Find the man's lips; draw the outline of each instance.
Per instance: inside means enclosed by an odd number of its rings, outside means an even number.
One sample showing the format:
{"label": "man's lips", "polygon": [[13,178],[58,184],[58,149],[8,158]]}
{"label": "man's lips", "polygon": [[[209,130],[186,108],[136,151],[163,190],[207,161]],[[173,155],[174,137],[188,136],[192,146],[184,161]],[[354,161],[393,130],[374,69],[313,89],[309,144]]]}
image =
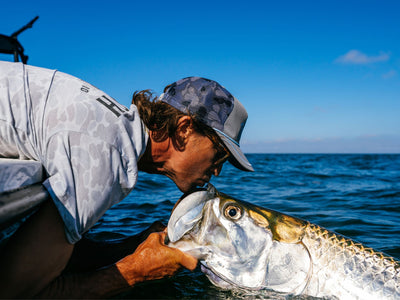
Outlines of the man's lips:
{"label": "man's lips", "polygon": [[193,186],[188,192],[184,193],[181,197],[175,204],[172,210],[173,211],[177,205],[181,202],[184,197],[189,194],[195,192],[195,191],[200,189],[204,187],[203,186],[209,182],[210,178],[202,179],[197,180]]}

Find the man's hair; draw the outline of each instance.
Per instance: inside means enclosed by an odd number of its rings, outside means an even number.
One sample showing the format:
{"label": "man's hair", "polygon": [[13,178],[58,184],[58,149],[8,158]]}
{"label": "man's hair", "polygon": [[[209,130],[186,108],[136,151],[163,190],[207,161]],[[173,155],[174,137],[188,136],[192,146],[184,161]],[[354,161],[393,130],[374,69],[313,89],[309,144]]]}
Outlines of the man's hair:
{"label": "man's hair", "polygon": [[[154,96],[150,90],[143,90],[141,91],[137,91],[133,94],[132,103],[137,107],[140,117],[148,129],[157,133],[156,136],[157,141],[162,141],[169,137],[173,137],[177,129],[179,119],[183,116],[190,116],[192,120],[194,130],[199,133],[207,136],[212,139],[213,142],[218,142],[219,138],[216,134],[213,129],[198,120],[196,116],[189,113],[186,114],[166,103],[161,101],[157,101],[157,96]],[[169,87],[168,85],[165,90]]]}

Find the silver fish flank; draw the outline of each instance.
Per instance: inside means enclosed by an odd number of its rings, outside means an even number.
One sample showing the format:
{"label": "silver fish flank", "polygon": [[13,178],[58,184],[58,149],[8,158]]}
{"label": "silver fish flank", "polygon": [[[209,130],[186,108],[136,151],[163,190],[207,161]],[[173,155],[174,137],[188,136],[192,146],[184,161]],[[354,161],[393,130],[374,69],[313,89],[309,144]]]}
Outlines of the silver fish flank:
{"label": "silver fish flank", "polygon": [[174,209],[168,224],[169,246],[188,252],[199,259],[203,271],[214,285],[225,289],[268,290],[293,295],[306,295],[314,297],[331,297],[337,299],[400,299],[400,263],[393,258],[312,223],[242,201],[237,200],[217,191],[210,183],[208,189],[192,193],[181,200]]}

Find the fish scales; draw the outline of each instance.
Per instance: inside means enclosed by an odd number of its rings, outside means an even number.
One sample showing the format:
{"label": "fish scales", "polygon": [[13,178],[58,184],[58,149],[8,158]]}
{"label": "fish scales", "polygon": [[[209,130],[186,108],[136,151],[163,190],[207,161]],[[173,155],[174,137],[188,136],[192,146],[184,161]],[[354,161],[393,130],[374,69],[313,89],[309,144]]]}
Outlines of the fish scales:
{"label": "fish scales", "polygon": [[208,189],[192,193],[178,202],[168,223],[169,246],[186,251],[199,259],[203,271],[214,285],[226,289],[248,290],[253,296],[255,291],[259,291],[261,298],[264,292],[271,291],[288,295],[302,295],[327,299],[391,300],[400,299],[400,263],[393,258],[334,232],[306,221],[243,201],[237,200],[218,191],[210,184]]}
{"label": "fish scales", "polygon": [[343,287],[349,294],[355,297],[356,293],[353,289],[357,288],[364,293],[366,298],[377,299],[389,298],[400,299],[400,262],[388,256],[381,252],[376,251],[350,239],[314,224],[308,223],[304,230],[304,236],[302,241],[310,253],[313,264],[313,270],[309,285],[306,289],[305,293],[312,293],[320,297],[319,293],[313,293],[315,286],[324,286],[323,290],[337,290],[338,285]]}

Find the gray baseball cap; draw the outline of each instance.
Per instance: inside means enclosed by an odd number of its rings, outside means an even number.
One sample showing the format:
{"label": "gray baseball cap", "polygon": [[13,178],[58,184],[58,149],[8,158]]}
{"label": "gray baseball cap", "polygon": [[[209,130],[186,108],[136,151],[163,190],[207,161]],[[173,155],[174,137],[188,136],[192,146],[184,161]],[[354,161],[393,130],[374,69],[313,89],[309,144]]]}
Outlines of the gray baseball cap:
{"label": "gray baseball cap", "polygon": [[196,116],[200,121],[209,126],[215,131],[232,155],[229,161],[236,167],[242,170],[249,171],[255,171],[243,153],[240,148],[239,141],[248,116],[246,111],[242,104],[223,87],[215,81],[199,77],[187,77],[176,82],[170,85],[163,95],[158,99],[168,104],[185,113],[189,113]]}

